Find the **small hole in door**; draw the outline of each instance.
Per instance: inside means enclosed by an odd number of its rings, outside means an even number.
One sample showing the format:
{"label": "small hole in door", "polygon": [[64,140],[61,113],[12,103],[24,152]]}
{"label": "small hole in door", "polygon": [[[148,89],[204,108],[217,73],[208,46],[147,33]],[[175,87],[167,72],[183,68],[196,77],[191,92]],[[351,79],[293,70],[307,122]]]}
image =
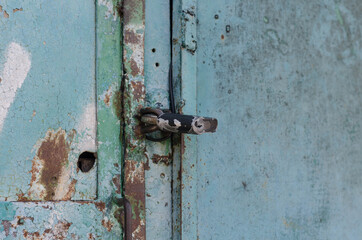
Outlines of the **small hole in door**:
{"label": "small hole in door", "polygon": [[154,53],[156,52],[156,49],[154,48],[153,47],[151,51]]}
{"label": "small hole in door", "polygon": [[96,153],[94,153],[86,151],[81,154],[80,154],[77,165],[78,165],[78,168],[83,172],[89,172],[93,167],[95,163],[96,157],[97,159]]}
{"label": "small hole in door", "polygon": [[157,62],[155,64],[156,67],[159,67],[160,64]]}

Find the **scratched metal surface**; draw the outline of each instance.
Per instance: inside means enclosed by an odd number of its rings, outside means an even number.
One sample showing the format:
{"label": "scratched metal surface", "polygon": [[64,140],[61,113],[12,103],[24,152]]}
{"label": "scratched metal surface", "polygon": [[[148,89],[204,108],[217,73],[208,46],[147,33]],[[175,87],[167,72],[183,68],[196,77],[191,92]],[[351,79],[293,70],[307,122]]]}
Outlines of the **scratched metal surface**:
{"label": "scratched metal surface", "polygon": [[[156,108],[169,109],[168,75],[170,60],[170,16],[169,1],[159,0],[150,0],[146,1],[145,18],[146,23],[145,32],[145,70],[146,106]],[[145,174],[146,200],[146,231],[147,239],[172,239],[172,204],[171,197],[172,163],[171,140],[158,143],[146,141],[146,151],[148,162]]]}
{"label": "scratched metal surface", "polygon": [[[183,165],[183,169],[193,181],[183,180],[184,193],[190,186],[197,189],[197,199],[189,205],[194,211],[189,213],[186,203],[182,202],[183,221],[189,218],[183,214],[192,214],[190,219],[196,223],[196,228],[191,227],[192,222],[183,222],[182,237],[187,239],[226,239],[359,239],[362,235],[362,224],[360,220],[362,213],[362,127],[362,48],[361,44],[362,2],[358,0],[337,1],[323,0],[309,2],[272,0],[263,1],[210,1],[198,0],[196,14],[198,20],[197,31],[196,69],[197,83],[197,114],[219,118],[219,127],[216,134],[197,136],[197,171],[192,170],[190,165]],[[193,76],[183,75],[182,80]],[[193,198],[186,192],[188,201]],[[191,86],[187,93],[194,91]]]}
{"label": "scratched metal surface", "polygon": [[[1,7],[1,68],[1,118],[2,130],[0,134],[1,177],[16,170],[16,178],[11,182],[17,186],[5,193],[9,198],[2,197],[0,204],[0,239],[122,239],[122,209],[118,200],[122,193],[120,178],[121,174],[120,109],[121,59],[121,27],[117,1],[102,1],[95,2],[91,1],[64,1],[60,2],[38,1],[1,1]],[[43,198],[37,198],[29,194],[29,184],[45,175],[43,169],[33,179],[30,171],[33,164],[49,158],[36,147],[47,146],[55,151],[53,157],[63,156],[51,165],[55,176],[61,176],[55,187],[45,194]],[[63,175],[65,168],[73,167],[74,156],[83,150],[81,143],[89,140],[89,147],[95,147],[94,141],[97,140],[98,155],[97,164],[98,170],[83,178],[80,173],[73,172]],[[58,187],[72,190],[70,196],[61,200],[98,198],[93,201],[48,201],[58,199],[50,193],[58,194]],[[63,179],[70,176],[76,178],[75,191]],[[7,180],[1,184],[1,191],[5,191]],[[95,136],[93,123],[99,125]],[[29,202],[34,199],[47,201],[38,202]],[[90,121],[90,127],[82,121]],[[95,122],[95,111],[97,111],[97,122]],[[36,191],[43,188],[38,184]],[[34,157],[36,153],[40,153],[38,158]],[[73,133],[73,142],[69,143]]]}

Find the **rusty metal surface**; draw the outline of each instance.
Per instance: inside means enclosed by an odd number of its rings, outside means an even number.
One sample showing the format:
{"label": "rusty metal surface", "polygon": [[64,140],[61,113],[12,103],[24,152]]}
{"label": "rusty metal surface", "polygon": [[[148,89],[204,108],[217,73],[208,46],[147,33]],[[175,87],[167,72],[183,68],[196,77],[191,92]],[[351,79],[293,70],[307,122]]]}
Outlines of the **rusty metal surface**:
{"label": "rusty metal surface", "polygon": [[[78,156],[84,151],[97,152],[96,133],[95,53],[95,4],[91,2],[85,3],[74,3],[60,7],[63,14],[56,14],[51,21],[42,21],[48,14],[57,11],[60,6],[55,3],[43,3],[39,1],[24,1],[19,0],[0,3],[2,10],[0,14],[1,20],[0,69],[0,152],[2,169],[0,173],[0,200],[6,201],[27,200],[90,200],[96,198],[97,164],[86,174],[77,172],[77,164]],[[81,10],[81,14],[72,14]]]}
{"label": "rusty metal surface", "polygon": [[[6,86],[9,76],[0,72],[0,117],[4,116],[3,109],[8,107],[9,103],[3,99],[4,95],[15,98],[7,118],[19,118],[12,122],[1,119],[0,142],[0,150],[21,156],[22,152],[31,153],[20,172],[7,180],[21,189],[15,198],[1,199],[0,206],[0,239],[122,239],[123,235],[122,215],[123,207],[115,200],[122,196],[121,170],[122,145],[120,135],[121,130],[120,119],[121,115],[120,92],[122,68],[121,61],[121,25],[118,8],[118,1],[99,0],[95,3],[86,1],[49,2],[45,1],[15,1],[0,3],[2,28],[1,44],[6,44],[7,39],[16,40],[17,44],[10,45],[10,54],[18,53],[16,58],[9,57],[9,64],[16,64],[22,73],[17,72],[11,79],[26,78],[21,88],[16,91],[16,98],[12,87]],[[96,140],[98,146],[96,167],[88,173],[83,173],[77,169],[76,161],[79,151],[89,150],[96,151],[97,149],[89,149]],[[87,102],[87,93],[97,102],[97,109],[78,107],[67,112],[72,105]],[[96,118],[97,112],[97,134],[86,124],[72,125],[73,119],[91,120]],[[5,133],[10,131],[13,135],[20,130],[16,151],[3,145],[7,141],[12,141],[11,135]],[[82,47],[73,51],[66,51],[69,45],[80,46],[77,41],[69,43],[70,39],[83,37],[87,39],[81,42]],[[89,67],[92,73],[88,78],[93,84],[83,84],[87,77],[77,73]],[[48,88],[56,90],[56,103],[46,106],[47,98],[52,99],[52,92],[48,93]],[[30,127],[31,124],[49,124],[43,132]],[[48,78],[48,84],[29,84],[30,80]],[[50,110],[45,113],[31,107],[34,102]],[[94,196],[82,195],[81,189],[94,190]],[[57,63],[69,62],[69,68],[62,68],[60,72]],[[20,109],[17,101],[31,95]],[[92,31],[85,26],[84,18],[90,19]],[[32,61],[29,75],[22,74],[27,71],[28,61]],[[24,140],[33,142],[29,148],[22,144]],[[3,167],[6,162],[2,151],[0,158]],[[96,35],[96,46],[88,43]],[[62,26],[68,26],[67,33],[62,35]],[[0,177],[4,177],[7,170],[3,168],[0,172]],[[30,91],[39,85],[42,91]],[[0,57],[0,71],[5,63]],[[86,64],[80,60],[85,58],[92,63]],[[25,188],[20,187],[22,180],[26,180]],[[87,199],[91,200],[79,201],[68,201],[72,199]],[[87,49],[87,55],[82,55],[82,48]],[[10,28],[10,24],[16,24],[17,28]],[[91,89],[81,91],[86,85]],[[54,49],[60,50],[57,54],[52,53]],[[7,49],[2,46],[0,54]],[[68,91],[64,91],[64,87],[68,86]],[[35,199],[44,201],[31,202]],[[75,36],[66,37],[68,33]],[[29,171],[23,175],[21,171]],[[93,186],[92,181],[99,184]],[[9,202],[14,199],[19,202]],[[19,163],[14,159],[12,163]],[[1,184],[3,188],[7,185]]]}
{"label": "rusty metal surface", "polygon": [[135,117],[143,106],[145,97],[144,74],[144,42],[145,20],[145,4],[144,0],[124,0],[122,8],[123,20],[123,63],[124,67],[123,84],[123,112],[125,148],[124,161],[124,196],[131,205],[132,213],[132,218],[125,221],[131,226],[128,226],[131,232],[127,232],[126,238],[132,237],[132,239],[146,240],[145,199],[145,164],[146,160],[144,139],[142,137],[138,128],[138,121]]}

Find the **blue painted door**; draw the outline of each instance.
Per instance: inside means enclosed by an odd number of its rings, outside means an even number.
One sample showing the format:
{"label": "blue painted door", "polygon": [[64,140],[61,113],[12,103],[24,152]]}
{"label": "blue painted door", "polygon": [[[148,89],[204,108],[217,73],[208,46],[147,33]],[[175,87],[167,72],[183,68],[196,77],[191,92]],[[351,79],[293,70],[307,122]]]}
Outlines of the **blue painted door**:
{"label": "blue painted door", "polygon": [[[361,239],[362,233],[362,118],[362,47],[361,43],[362,3],[357,0],[335,1],[326,0],[310,1],[225,1],[185,0],[174,4],[174,42],[176,50],[173,55],[175,67],[175,79],[180,82],[184,113],[216,117],[220,121],[217,133],[209,135],[182,137],[180,176],[175,173],[174,192],[180,191],[180,197],[174,197],[175,208],[180,203],[181,220],[176,220],[174,225],[181,233],[181,239],[337,239]],[[175,170],[179,166],[176,159],[174,163]]]}
{"label": "blue painted door", "polygon": [[0,239],[120,239],[123,235],[121,226],[122,206],[119,202],[121,195],[121,159],[122,147],[120,136],[119,95],[122,69],[121,58],[121,26],[117,8],[117,1],[91,1],[87,0],[73,1],[16,1],[0,1],[0,183]]}

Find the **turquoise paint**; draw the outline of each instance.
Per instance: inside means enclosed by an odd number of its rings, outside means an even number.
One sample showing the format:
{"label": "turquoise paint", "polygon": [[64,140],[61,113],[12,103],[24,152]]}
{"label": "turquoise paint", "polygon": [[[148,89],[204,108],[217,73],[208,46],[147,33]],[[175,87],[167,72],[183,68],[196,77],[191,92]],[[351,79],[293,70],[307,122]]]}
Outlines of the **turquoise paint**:
{"label": "turquoise paint", "polygon": [[[145,77],[146,99],[146,106],[165,109],[169,109],[168,76],[170,61],[171,57],[170,52],[170,29],[169,2],[157,0],[146,1],[146,12],[145,19],[146,23],[145,34]],[[171,142],[169,140],[160,143],[146,142],[146,149],[149,160],[148,164],[150,168],[145,172],[146,198],[146,233],[147,239],[172,239],[172,206],[171,193],[172,165],[160,162],[154,164],[153,159],[162,158],[171,162]],[[159,64],[158,68],[155,63]]]}
{"label": "turquoise paint", "polygon": [[[191,204],[192,214],[198,215],[189,219],[183,215],[182,238],[188,239],[359,239],[362,233],[359,219],[362,212],[361,203],[361,147],[362,142],[361,115],[362,96],[360,30],[361,17],[359,1],[346,1],[339,3],[340,14],[343,18],[342,25],[333,1],[299,2],[273,1],[219,1],[211,3],[207,1],[197,1],[197,39],[196,64],[190,64],[190,70],[196,66],[197,90],[196,106],[198,115],[218,117],[219,127],[215,134],[197,136],[197,164],[192,173],[187,165],[186,176],[192,177],[193,181],[182,179],[185,189],[196,189],[197,198]],[[185,97],[196,88],[191,84],[181,93],[187,105],[189,99]],[[194,153],[183,158],[183,167],[194,160]],[[182,80],[191,78],[196,75],[192,71],[184,73]],[[187,191],[188,200],[196,195]],[[182,208],[187,205],[182,194]],[[230,25],[230,32],[226,31],[226,25]],[[196,230],[190,226],[194,220]],[[266,24],[264,16],[269,17]]]}
{"label": "turquoise paint", "polygon": [[[9,11],[10,16],[8,20],[1,17],[1,21],[9,20],[17,14],[25,14],[32,9],[37,17],[36,11],[52,16],[37,22],[38,18],[27,16],[29,22],[22,22],[23,26],[33,25],[40,32],[40,27],[46,27],[50,32],[41,36],[53,39],[63,44],[58,46],[62,65],[67,65],[76,60],[81,61],[85,59],[82,53],[78,60],[70,56],[77,56],[78,52],[61,52],[61,48],[71,48],[65,37],[55,33],[55,26],[49,27],[46,23],[57,22],[58,12],[69,19],[63,19],[66,23],[75,21],[71,16],[75,18],[85,15],[87,19],[92,18],[89,22],[93,27],[83,29],[80,25],[75,27],[79,31],[74,34],[73,38],[83,38],[90,34],[90,39],[84,39],[85,47],[80,47],[90,59],[86,59],[87,64],[79,64],[77,71],[92,69],[87,72],[75,72],[72,65],[69,71],[59,72],[59,76],[55,76],[59,81],[63,79],[62,76],[91,74],[92,82],[86,86],[65,79],[64,82],[55,82],[53,88],[70,89],[76,86],[83,90],[87,90],[88,94],[94,92],[95,78],[97,82],[97,97],[97,106],[98,174],[98,187],[97,201],[31,202],[0,202],[0,220],[1,226],[0,239],[32,239],[38,237],[49,239],[122,239],[123,234],[117,214],[121,210],[117,203],[117,198],[121,196],[120,182],[122,148],[120,137],[120,121],[119,116],[120,106],[118,102],[122,70],[121,65],[121,33],[120,20],[110,1],[100,1],[94,6],[92,2],[85,1],[54,3],[36,1],[32,4],[23,2],[22,4],[6,5],[6,9],[22,7],[24,11],[13,13]],[[42,117],[39,124],[44,124],[50,121],[46,118],[51,115],[60,120],[51,123],[69,126],[75,125],[71,120],[62,120],[62,111],[73,106],[54,105],[49,114]],[[52,61],[47,62],[48,56],[42,48],[43,40],[38,48],[34,48],[31,53],[32,60],[34,65],[34,50],[41,57],[36,61],[43,61],[43,66],[39,64],[44,69],[57,69],[56,62],[60,61],[55,54],[49,57]],[[80,99],[81,94],[68,96],[65,90],[65,99],[61,99],[62,103],[71,102],[74,106],[75,116],[79,116],[83,105],[89,98]],[[23,138],[29,141],[35,137],[30,134],[32,130],[41,137],[45,135],[25,126],[29,124],[27,118],[19,122],[20,130],[16,128],[12,130],[17,131],[23,130]],[[30,45],[38,44],[35,31],[32,29],[23,31],[30,34],[34,39],[21,39],[28,42],[28,45],[24,45],[27,50]],[[42,71],[36,72],[32,64],[33,73],[28,75],[33,79],[43,79]],[[33,97],[38,100],[33,103],[45,105],[47,98],[38,99],[43,96],[32,93]],[[96,28],[96,45],[86,44],[89,40],[94,42],[95,31],[91,28]],[[90,181],[85,188],[92,189],[91,178],[85,178],[86,181]],[[52,5],[51,12],[45,12],[44,7]],[[110,98],[108,105],[105,96],[105,91]],[[14,183],[21,183],[22,179],[18,177]],[[23,89],[21,94],[31,94]],[[3,128],[8,130],[10,122]],[[42,89],[38,86],[27,86]],[[2,132],[0,139],[5,138]],[[79,95],[79,100],[73,97]],[[22,148],[23,152],[26,152],[26,148]],[[17,37],[22,36],[20,31]],[[64,62],[65,58],[70,63]],[[5,4],[1,4],[5,10]],[[4,64],[2,58],[0,64]],[[4,149],[2,144],[0,150]],[[69,86],[65,86],[68,81]],[[59,116],[54,113],[59,112]]]}
{"label": "turquoise paint", "polygon": [[[89,130],[81,130],[84,126],[84,112],[89,108],[95,110],[95,7],[94,3],[89,1],[67,2],[62,3],[42,1],[13,1],[1,3],[3,10],[9,12],[9,18],[2,18],[1,32],[6,33],[1,36],[1,72],[6,63],[9,47],[14,43],[18,44],[29,56],[31,67],[20,89],[19,88],[4,120],[3,129],[0,134],[0,152],[2,167],[0,171],[1,180],[0,189],[0,200],[17,200],[17,194],[23,193],[27,197],[38,201],[42,198],[27,195],[31,178],[32,160],[36,154],[38,141],[44,138],[50,129],[56,131],[60,128],[69,133],[74,129],[78,131],[73,143],[69,162],[75,166],[80,152],[88,150],[81,146],[81,141],[85,139],[84,135],[91,134]],[[77,200],[94,199],[96,195],[96,167],[86,177],[76,173],[74,166],[70,171],[73,179],[78,181],[78,194],[72,199]],[[92,145],[88,151],[95,151],[96,146]],[[16,8],[23,8],[23,11],[12,12]],[[96,125],[90,125],[94,129]]]}

